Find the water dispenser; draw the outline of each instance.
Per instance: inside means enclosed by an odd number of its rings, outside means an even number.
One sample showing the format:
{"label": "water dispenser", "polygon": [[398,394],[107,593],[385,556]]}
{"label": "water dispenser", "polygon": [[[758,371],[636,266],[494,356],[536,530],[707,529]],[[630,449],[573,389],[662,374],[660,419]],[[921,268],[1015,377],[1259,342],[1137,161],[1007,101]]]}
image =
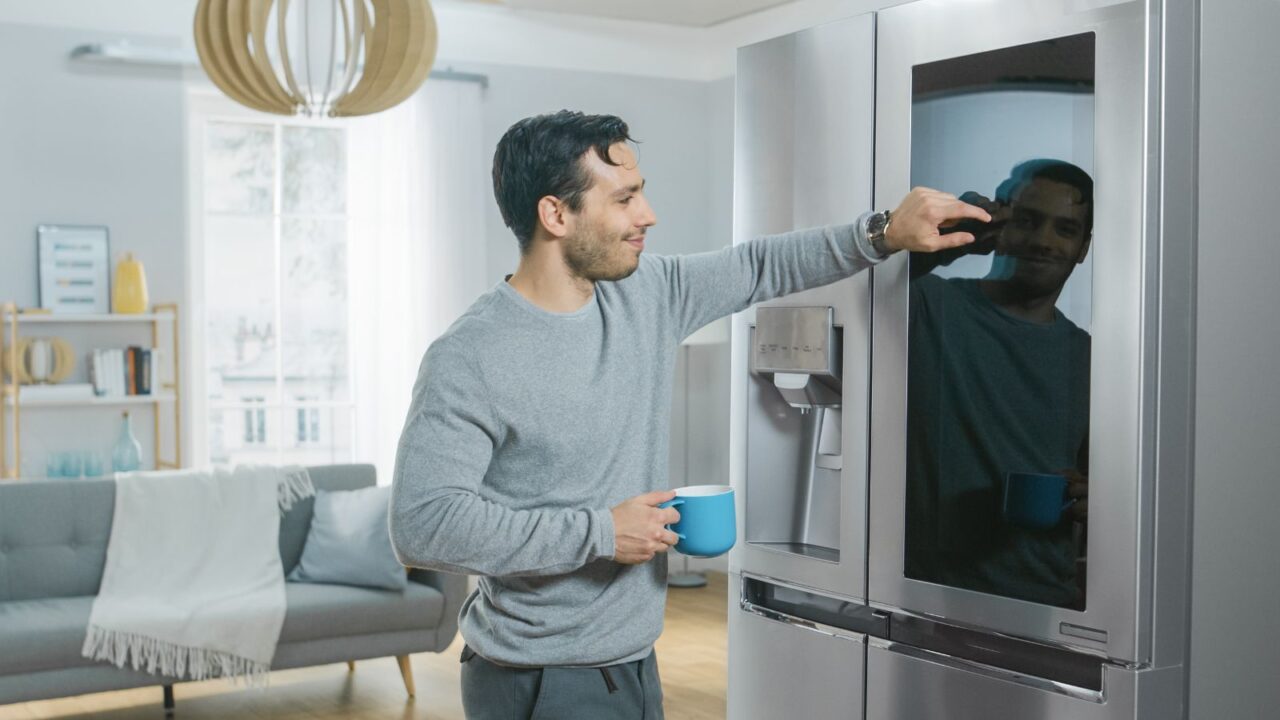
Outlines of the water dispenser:
{"label": "water dispenser", "polygon": [[840,512],[840,475],[843,465],[841,421],[843,338],[832,307],[783,307],[763,306],[758,308],[750,336],[746,482],[748,491],[745,530],[747,543],[823,560],[839,562]]}

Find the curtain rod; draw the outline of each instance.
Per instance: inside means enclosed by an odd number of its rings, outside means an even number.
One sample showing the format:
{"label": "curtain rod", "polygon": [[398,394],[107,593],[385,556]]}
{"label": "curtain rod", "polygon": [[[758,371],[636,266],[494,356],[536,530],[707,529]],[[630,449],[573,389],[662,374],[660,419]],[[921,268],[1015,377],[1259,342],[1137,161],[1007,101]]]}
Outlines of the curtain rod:
{"label": "curtain rod", "polygon": [[[200,67],[198,59],[192,50],[181,48],[171,48],[133,44],[126,41],[109,43],[88,43],[74,47],[70,54],[71,59],[84,62],[193,67]],[[487,75],[453,70],[451,66],[443,69],[432,69],[429,74],[429,79],[476,83],[486,90],[490,81]]]}

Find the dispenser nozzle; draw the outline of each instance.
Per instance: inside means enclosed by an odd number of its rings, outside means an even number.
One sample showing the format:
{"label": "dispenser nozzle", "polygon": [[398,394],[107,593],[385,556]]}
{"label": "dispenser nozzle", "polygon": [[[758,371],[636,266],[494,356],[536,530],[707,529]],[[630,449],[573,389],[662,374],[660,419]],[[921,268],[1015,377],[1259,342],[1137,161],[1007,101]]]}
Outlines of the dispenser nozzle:
{"label": "dispenser nozzle", "polygon": [[[775,372],[773,376],[773,383],[787,403],[793,407],[800,409],[802,413],[816,407],[840,407],[841,395],[837,380],[817,376],[806,373],[793,373]],[[837,388],[830,387],[829,382],[837,382]]]}

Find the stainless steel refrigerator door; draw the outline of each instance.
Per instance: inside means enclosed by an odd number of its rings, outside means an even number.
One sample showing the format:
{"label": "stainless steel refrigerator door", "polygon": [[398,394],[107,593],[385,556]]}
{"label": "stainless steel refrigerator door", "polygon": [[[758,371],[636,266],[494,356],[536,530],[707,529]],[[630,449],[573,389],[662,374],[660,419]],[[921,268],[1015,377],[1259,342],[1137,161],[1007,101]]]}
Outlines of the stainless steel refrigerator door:
{"label": "stainless steel refrigerator door", "polygon": [[[777,720],[781,718],[836,720],[861,720],[864,704],[865,636],[854,634],[833,634],[761,616],[745,610],[736,602],[731,601],[729,611],[729,659],[727,717],[731,720]],[[731,596],[741,583],[739,576],[730,574]]]}
{"label": "stainless steel refrigerator door", "polygon": [[1094,33],[1096,73],[1093,90],[1093,166],[1096,175],[1092,250],[1092,337],[1088,464],[1089,474],[1087,595],[1083,611],[910,579],[905,570],[909,290],[907,257],[896,256],[874,270],[869,587],[871,605],[941,617],[951,622],[1054,643],[1129,661],[1143,661],[1149,653],[1149,563],[1142,562],[1153,489],[1149,435],[1151,367],[1148,312],[1156,297],[1149,279],[1156,260],[1148,222],[1147,42],[1146,3],[1000,0],[961,3],[925,0],[884,10],[878,15],[876,206],[892,207],[911,187],[912,159],[913,67],[927,63],[1083,33]]}
{"label": "stainless steel refrigerator door", "polygon": [[[749,46],[739,50],[736,89],[735,177],[735,244],[761,236],[810,227],[851,223],[871,207],[874,136],[874,17],[865,14]],[[731,571],[748,571],[854,597],[865,598],[866,452],[869,370],[870,293],[868,272],[845,280],[767,303],[785,307],[831,307],[843,338],[843,421],[840,426],[842,454],[837,483],[825,481],[815,490],[812,513],[803,522],[816,528],[813,552],[787,552],[786,506],[795,502],[787,464],[780,460],[798,440],[774,423],[748,423],[748,413],[786,411],[774,388],[749,371],[749,339],[755,319],[754,308],[732,318],[731,481],[742,501],[738,540],[728,559]]]}
{"label": "stainless steel refrigerator door", "polygon": [[902,720],[907,718],[937,720],[990,720],[997,718],[1024,720],[1167,720],[1182,716],[1179,668],[1137,671],[1108,665],[1104,671],[1102,692],[1090,694],[1082,693],[1046,682],[956,662],[944,656],[934,656],[914,649],[874,639],[868,643],[866,720]]}

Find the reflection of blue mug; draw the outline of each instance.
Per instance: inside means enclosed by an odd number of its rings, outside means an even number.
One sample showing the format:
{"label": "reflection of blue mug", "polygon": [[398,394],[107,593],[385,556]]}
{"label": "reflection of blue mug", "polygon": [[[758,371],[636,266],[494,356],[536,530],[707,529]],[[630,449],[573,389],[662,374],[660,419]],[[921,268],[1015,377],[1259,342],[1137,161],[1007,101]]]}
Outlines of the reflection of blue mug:
{"label": "reflection of blue mug", "polygon": [[1006,477],[1002,506],[1003,516],[1007,522],[1036,529],[1050,529],[1061,521],[1062,513],[1072,506],[1077,500],[1067,498],[1068,481],[1065,475],[1011,472]]}
{"label": "reflection of blue mug", "polygon": [[681,538],[674,547],[678,551],[691,557],[713,557],[723,554],[733,547],[736,541],[734,493],[732,487],[719,485],[702,485],[679,488],[675,499],[662,504],[661,507],[677,507],[681,517],[680,521],[668,527]]}

